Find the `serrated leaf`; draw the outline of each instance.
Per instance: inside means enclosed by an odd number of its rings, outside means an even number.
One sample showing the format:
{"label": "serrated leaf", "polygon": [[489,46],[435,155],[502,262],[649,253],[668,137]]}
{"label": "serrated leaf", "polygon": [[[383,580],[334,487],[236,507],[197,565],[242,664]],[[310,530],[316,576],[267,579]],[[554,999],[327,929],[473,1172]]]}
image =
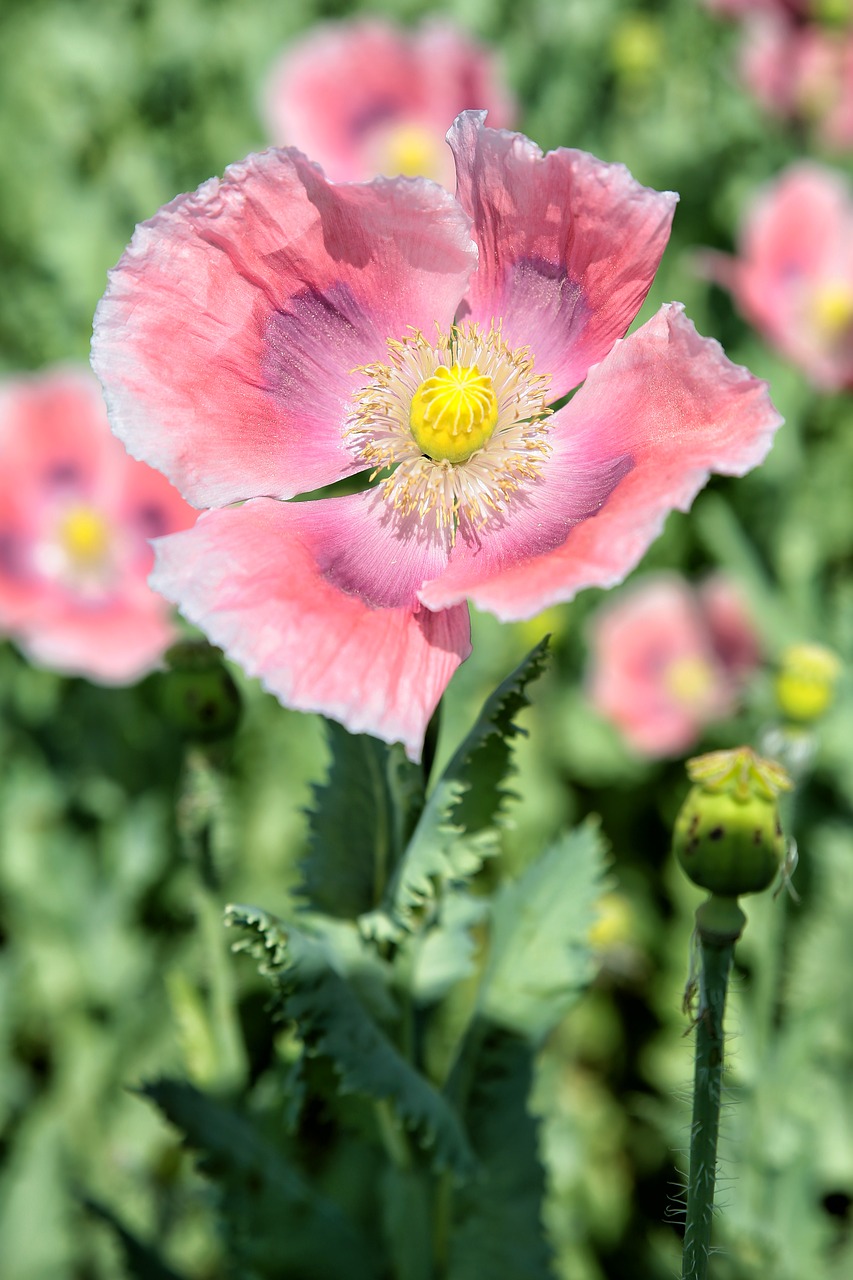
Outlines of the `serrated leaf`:
{"label": "serrated leaf", "polygon": [[199,1153],[201,1171],[216,1181],[220,1194],[220,1213],[232,1268],[236,1263],[247,1270],[239,1273],[276,1279],[291,1268],[327,1280],[338,1280],[341,1256],[347,1259],[347,1275],[376,1280],[377,1272],[371,1248],[361,1232],[334,1202],[315,1191],[288,1160],[280,1147],[263,1137],[254,1121],[232,1105],[203,1093],[185,1082],[162,1079],[139,1089],[185,1136],[187,1144]]}
{"label": "serrated leaf", "polygon": [[399,939],[402,931],[412,929],[416,913],[435,896],[438,883],[469,880],[486,860],[500,851],[499,833],[507,800],[513,795],[504,785],[511,768],[512,740],[522,732],[514,720],[529,703],[526,687],[541,674],[546,661],[548,641],[545,637],[487,699],[477,721],[440,776],[427,801],[411,839],[392,878],[383,908],[361,920],[367,936]]}
{"label": "serrated leaf", "polygon": [[331,756],[326,782],[315,786],[309,826],[308,850],[301,864],[303,880],[297,891],[311,907],[335,917],[351,919],[371,909],[380,899],[414,825],[423,802],[423,777],[420,768],[407,760],[401,747],[388,745],[366,735],[353,735],[333,721],[325,722]]}
{"label": "serrated leaf", "polygon": [[592,976],[593,965],[588,936],[595,914],[595,904],[602,894],[605,869],[604,848],[597,824],[589,821],[552,844],[541,857],[529,865],[518,880],[504,883],[493,900],[489,957],[478,994],[477,1007],[480,1017],[538,1042],[557,1024]]}
{"label": "serrated leaf", "polygon": [[83,1203],[88,1212],[108,1225],[115,1235],[120,1246],[125,1267],[125,1274],[133,1280],[181,1280],[180,1276],[160,1258],[159,1254],[150,1246],[138,1240],[108,1207],[86,1197]]}
{"label": "serrated leaf", "polygon": [[471,1084],[464,1113],[478,1162],[477,1176],[454,1194],[447,1280],[480,1280],[489,1275],[505,1280],[552,1280],[551,1253],[542,1230],[541,1211],[545,1181],[538,1154],[536,1123],[527,1109],[532,1080],[532,1047],[512,1034],[493,1028],[475,1037],[476,1049],[468,1065]]}
{"label": "serrated leaf", "polygon": [[468,1173],[474,1162],[459,1118],[450,1104],[404,1057],[358,997],[352,985],[336,970],[327,941],[297,929],[256,908],[231,906],[226,912],[226,922],[251,932],[251,942],[237,945],[237,949],[249,950],[259,962],[262,972],[273,980],[280,994],[282,1014],[293,1021],[308,1052],[330,1058],[338,1073],[341,1091],[388,1102],[406,1127],[415,1133],[422,1147],[431,1149],[434,1167]]}

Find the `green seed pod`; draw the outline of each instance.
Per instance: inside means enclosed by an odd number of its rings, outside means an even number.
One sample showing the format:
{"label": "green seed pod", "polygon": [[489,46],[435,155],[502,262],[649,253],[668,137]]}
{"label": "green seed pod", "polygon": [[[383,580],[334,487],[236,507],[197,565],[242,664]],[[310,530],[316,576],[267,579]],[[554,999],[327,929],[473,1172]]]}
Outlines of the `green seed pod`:
{"label": "green seed pod", "polygon": [[186,640],[172,645],[165,655],[167,670],[161,677],[159,702],[163,715],[184,737],[195,741],[208,742],[229,736],[236,730],[241,710],[239,692],[223,661],[221,650],[204,641]]}
{"label": "green seed pod", "polygon": [[777,794],[792,787],[787,775],[778,764],[756,756],[748,747],[716,752],[687,761],[688,774],[694,783],[677,817],[674,830],[673,850],[691,881],[717,895],[729,898],[766,889],[778,874],[785,857],[786,843],[779,817]]}

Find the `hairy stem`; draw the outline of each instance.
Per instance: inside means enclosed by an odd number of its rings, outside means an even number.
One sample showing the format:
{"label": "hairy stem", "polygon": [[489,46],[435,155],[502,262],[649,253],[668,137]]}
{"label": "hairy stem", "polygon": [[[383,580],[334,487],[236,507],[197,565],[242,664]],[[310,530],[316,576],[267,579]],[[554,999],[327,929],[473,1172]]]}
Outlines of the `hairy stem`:
{"label": "hairy stem", "polygon": [[705,1280],[708,1270],[716,1177],[716,1168],[724,1055],[723,1022],[728,981],[734,950],[734,940],[708,937],[699,927],[700,958],[699,1001],[696,1024],[694,1091],[683,1259],[682,1280]]}

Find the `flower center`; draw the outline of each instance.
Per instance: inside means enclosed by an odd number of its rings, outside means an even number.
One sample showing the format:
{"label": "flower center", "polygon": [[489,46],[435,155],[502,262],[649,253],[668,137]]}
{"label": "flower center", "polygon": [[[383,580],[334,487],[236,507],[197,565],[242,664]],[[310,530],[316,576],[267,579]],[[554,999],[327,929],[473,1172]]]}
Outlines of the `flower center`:
{"label": "flower center", "polygon": [[384,138],[378,170],[391,176],[401,175],[408,177],[422,176],[436,178],[441,169],[439,148],[434,134],[420,125],[412,123],[403,123],[391,129]]}
{"label": "flower center", "polygon": [[477,365],[465,367],[455,363],[451,366],[440,365],[432,376],[423,381],[412,399],[409,416],[412,435],[424,454],[435,461],[464,462],[483,446],[492,435],[498,419],[498,404],[491,378],[481,374]]}
{"label": "flower center", "polygon": [[79,569],[91,569],[103,564],[110,547],[111,537],[109,528],[103,517],[91,507],[82,506],[73,508],[63,515],[58,531],[59,543],[69,562]]}
{"label": "flower center", "polygon": [[536,481],[550,450],[547,435],[549,377],[535,373],[527,347],[513,351],[504,343],[498,325],[485,331],[476,324],[454,326],[431,343],[417,330],[401,341],[388,339],[389,362],[362,367],[365,382],[357,394],[343,435],[361,464],[373,468],[373,479],[382,471],[388,471],[379,489],[397,516],[432,517],[437,528],[449,527],[452,540],[461,521],[476,531],[487,521],[506,512],[516,489]]}
{"label": "flower center", "polygon": [[699,709],[704,705],[713,691],[714,683],[714,674],[708,662],[699,657],[685,657],[672,662],[666,671],[666,684],[673,697],[685,707]]}
{"label": "flower center", "polygon": [[853,289],[847,282],[830,282],[817,289],[812,299],[812,314],[816,325],[822,337],[829,341],[843,337],[853,324]]}

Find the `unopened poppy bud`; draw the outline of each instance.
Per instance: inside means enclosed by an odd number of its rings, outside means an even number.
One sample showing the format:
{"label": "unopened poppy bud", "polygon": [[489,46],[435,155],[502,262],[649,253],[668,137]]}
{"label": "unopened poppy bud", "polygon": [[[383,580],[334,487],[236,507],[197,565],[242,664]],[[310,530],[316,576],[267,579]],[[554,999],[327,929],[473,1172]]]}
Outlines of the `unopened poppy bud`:
{"label": "unopened poppy bud", "polygon": [[186,737],[198,741],[210,741],[228,736],[236,730],[241,710],[239,693],[232,677],[224,664],[221,651],[203,640],[187,640],[173,644],[165,654],[167,672],[161,677],[160,704],[164,716]]}
{"label": "unopened poppy bud", "polygon": [[784,860],[786,844],[779,817],[778,795],[792,785],[785,771],[774,762],[759,757],[747,747],[699,756],[687,762],[688,774],[694,783],[675,821],[673,848],[689,879],[714,894],[729,898],[766,889],[778,874]]}
{"label": "unopened poppy bud", "polygon": [[790,646],[783,654],[775,685],[776,697],[781,711],[787,719],[800,723],[808,723],[820,717],[830,706],[835,686],[841,671],[841,661],[832,651],[820,645],[804,643]]}

